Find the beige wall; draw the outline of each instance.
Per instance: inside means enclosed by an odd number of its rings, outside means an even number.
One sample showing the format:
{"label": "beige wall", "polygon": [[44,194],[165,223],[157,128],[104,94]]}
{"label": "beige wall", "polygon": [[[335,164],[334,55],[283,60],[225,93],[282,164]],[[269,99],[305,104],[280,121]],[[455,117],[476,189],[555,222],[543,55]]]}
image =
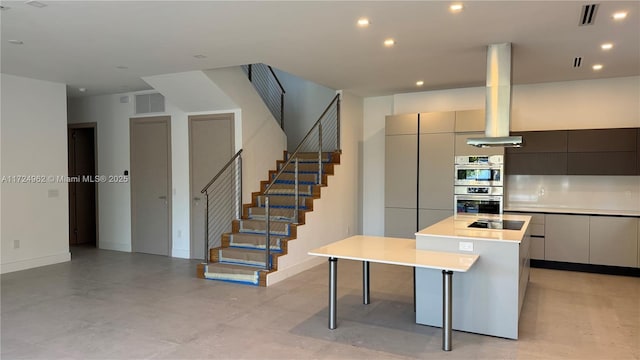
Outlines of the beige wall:
{"label": "beige wall", "polygon": [[[1,205],[1,251],[0,272],[3,273],[62,262],[70,260],[68,228],[68,186],[66,182],[50,178],[68,175],[67,154],[66,89],[64,84],[50,82],[9,75],[1,74],[1,137],[0,142],[1,152],[0,175],[5,178],[1,185],[2,198]],[[8,177],[21,176],[44,176],[45,181],[41,183],[13,183]],[[15,248],[15,241],[19,241],[19,247]]]}

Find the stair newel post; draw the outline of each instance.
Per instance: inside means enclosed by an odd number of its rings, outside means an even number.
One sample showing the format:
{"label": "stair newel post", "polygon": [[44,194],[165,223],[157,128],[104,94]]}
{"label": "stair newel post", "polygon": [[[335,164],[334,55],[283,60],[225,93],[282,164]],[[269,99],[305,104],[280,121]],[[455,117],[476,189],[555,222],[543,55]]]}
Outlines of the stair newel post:
{"label": "stair newel post", "polygon": [[237,218],[240,219],[242,218],[242,157],[240,156],[238,157],[237,180],[237,200],[236,198],[237,204]]}
{"label": "stair newel post", "polygon": [[294,209],[294,221],[297,225],[299,217],[299,174],[299,168],[298,157],[296,157],[295,160],[294,182],[294,198],[295,202]]}
{"label": "stair newel post", "polygon": [[266,233],[265,256],[265,268],[267,271],[270,270],[270,241],[271,243],[270,234],[270,214],[269,195],[265,192],[265,203],[266,225]]}
{"label": "stair newel post", "polygon": [[205,218],[205,224],[204,253],[204,263],[207,264],[209,259],[209,247],[208,243],[209,237],[209,191],[205,192],[206,201]]}
{"label": "stair newel post", "polygon": [[337,114],[336,115],[336,122],[337,120],[336,129],[336,143],[337,149],[335,150],[341,150],[340,137],[340,122],[341,124],[340,117],[340,108],[341,100],[339,96],[337,100],[336,110]]}
{"label": "stair newel post", "polygon": [[319,186],[322,182],[322,121],[320,121],[318,127],[319,131],[318,142],[319,140],[318,160],[318,184]]}

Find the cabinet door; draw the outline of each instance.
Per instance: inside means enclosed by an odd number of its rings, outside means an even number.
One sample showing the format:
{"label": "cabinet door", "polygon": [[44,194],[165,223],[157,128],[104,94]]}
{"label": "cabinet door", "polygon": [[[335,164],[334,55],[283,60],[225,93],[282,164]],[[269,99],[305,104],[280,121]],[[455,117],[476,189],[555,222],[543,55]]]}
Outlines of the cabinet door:
{"label": "cabinet door", "polygon": [[416,112],[412,114],[407,114],[386,116],[385,121],[385,135],[402,135],[417,134],[418,122],[418,116]]}
{"label": "cabinet door", "polygon": [[392,237],[397,237],[415,239],[415,235],[417,228],[417,209],[395,208],[385,208],[385,236]]}
{"label": "cabinet door", "polygon": [[418,207],[424,209],[434,209],[449,210],[452,215],[453,205],[453,199],[454,157],[454,133],[444,133],[442,134],[420,134],[419,181],[419,203]]}
{"label": "cabinet door", "polygon": [[455,112],[436,112],[432,113],[420,113],[420,126],[419,133],[449,133],[453,132],[454,128],[455,118]]}
{"label": "cabinet door", "polygon": [[638,262],[638,227],[636,218],[596,216],[590,216],[590,264],[632,267],[636,267]]}
{"label": "cabinet door", "polygon": [[545,260],[558,261],[587,264],[589,261],[589,216],[577,215],[552,215],[550,214],[545,216]]}
{"label": "cabinet door", "polygon": [[417,135],[391,135],[385,137],[385,207],[413,208],[417,208]]}
{"label": "cabinet door", "polygon": [[568,163],[567,167],[569,175],[635,175],[637,172],[636,166],[637,162],[637,155],[635,151],[632,152],[595,152],[589,153],[585,152],[575,153],[568,153]]}
{"label": "cabinet door", "polygon": [[568,160],[567,153],[554,153],[550,152],[542,153],[515,153],[507,151],[505,158],[505,173],[508,175],[567,175]]}
{"label": "cabinet door", "polygon": [[535,131],[533,132],[515,132],[511,135],[523,137],[523,146],[520,148],[505,148],[505,171],[507,175],[567,175],[567,131]]}
{"label": "cabinet door", "polygon": [[466,142],[468,138],[473,138],[482,137],[486,136],[484,132],[474,132],[470,133],[463,133],[455,135],[455,146],[454,151],[456,156],[477,155],[504,155],[504,147],[496,147],[480,148],[473,146],[469,145],[468,146]]}
{"label": "cabinet door", "polygon": [[635,152],[637,148],[637,129],[633,128],[626,128],[624,129],[606,129],[584,130],[572,130],[568,131],[568,152],[626,152],[630,151]]}
{"label": "cabinet door", "polygon": [[455,132],[484,132],[485,128],[485,112],[483,108],[479,110],[456,111],[455,116]]}
{"label": "cabinet door", "polygon": [[567,151],[568,136],[566,131],[534,131],[530,132],[514,132],[510,135],[523,137],[523,145],[519,148],[506,148],[506,154],[517,153],[561,153]]}

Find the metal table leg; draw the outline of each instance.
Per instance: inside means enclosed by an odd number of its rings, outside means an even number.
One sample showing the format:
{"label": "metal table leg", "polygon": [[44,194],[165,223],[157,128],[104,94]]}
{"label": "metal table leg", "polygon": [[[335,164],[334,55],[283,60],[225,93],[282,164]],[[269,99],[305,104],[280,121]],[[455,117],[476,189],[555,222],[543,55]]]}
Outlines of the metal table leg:
{"label": "metal table leg", "polygon": [[337,311],[336,307],[337,303],[337,263],[338,259],[331,257],[329,259],[329,326],[328,324],[330,330],[336,329]]}
{"label": "metal table leg", "polygon": [[369,261],[363,261],[363,304],[370,304],[370,282],[369,280],[370,278],[369,273],[370,275],[369,268]]}
{"label": "metal table leg", "polygon": [[453,272],[444,270],[442,271],[443,277],[443,305],[442,348],[445,351],[451,351],[452,345],[452,278]]}

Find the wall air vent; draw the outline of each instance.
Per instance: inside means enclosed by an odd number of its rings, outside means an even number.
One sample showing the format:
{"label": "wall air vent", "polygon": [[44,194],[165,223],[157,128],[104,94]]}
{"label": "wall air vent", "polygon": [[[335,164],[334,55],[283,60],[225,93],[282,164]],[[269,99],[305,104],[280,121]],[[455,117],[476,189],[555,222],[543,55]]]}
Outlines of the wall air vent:
{"label": "wall air vent", "polygon": [[575,57],[573,61],[573,66],[574,68],[578,68],[581,67],[582,63],[582,58],[580,57]]}
{"label": "wall air vent", "polygon": [[158,113],[165,112],[165,99],[163,95],[159,93],[150,93],[148,94],[143,94],[135,95],[135,114]]}
{"label": "wall air vent", "polygon": [[595,18],[596,14],[599,4],[591,4],[587,5],[583,5],[579,21],[579,26],[590,25],[594,24],[595,22]]}

